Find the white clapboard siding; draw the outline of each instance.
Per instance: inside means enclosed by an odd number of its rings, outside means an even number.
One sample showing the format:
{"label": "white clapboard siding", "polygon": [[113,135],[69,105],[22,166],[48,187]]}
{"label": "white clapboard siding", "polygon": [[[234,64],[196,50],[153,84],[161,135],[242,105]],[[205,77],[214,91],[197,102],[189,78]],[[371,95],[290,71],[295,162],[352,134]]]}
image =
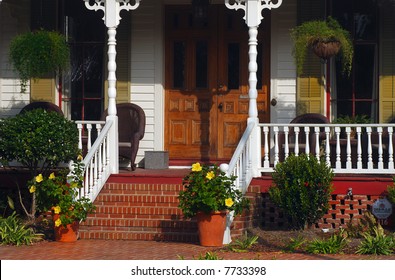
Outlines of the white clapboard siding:
{"label": "white clapboard siding", "polygon": [[296,70],[292,54],[292,45],[289,33],[290,29],[296,25],[296,0],[288,0],[283,2],[280,8],[272,10],[271,25],[272,30],[271,47],[271,99],[274,98],[277,100],[277,105],[271,108],[271,123],[288,123],[294,118],[296,113],[295,109],[296,95]]}
{"label": "white clapboard siding", "polygon": [[133,11],[131,32],[132,32],[131,38],[132,42],[131,46],[131,102],[137,104],[142,107],[146,115],[146,124],[145,135],[140,144],[140,148],[137,156],[136,163],[140,162],[144,156],[144,152],[148,150],[164,150],[163,136],[164,126],[164,97],[162,84],[164,83],[163,78],[163,35],[163,28],[162,12],[163,6],[162,1],[150,0],[143,0],[137,10]]}
{"label": "white clapboard siding", "polygon": [[[28,8],[29,5],[16,6],[11,3],[2,2],[0,10],[0,118],[14,116],[29,102],[29,94],[27,93],[21,94],[20,81],[16,72],[12,68],[9,61],[9,44],[13,37],[17,35],[18,31],[23,32],[23,28],[29,26],[26,23],[28,19],[22,16],[25,12],[26,16],[29,13]],[[12,16],[12,12],[19,14],[18,20]]]}

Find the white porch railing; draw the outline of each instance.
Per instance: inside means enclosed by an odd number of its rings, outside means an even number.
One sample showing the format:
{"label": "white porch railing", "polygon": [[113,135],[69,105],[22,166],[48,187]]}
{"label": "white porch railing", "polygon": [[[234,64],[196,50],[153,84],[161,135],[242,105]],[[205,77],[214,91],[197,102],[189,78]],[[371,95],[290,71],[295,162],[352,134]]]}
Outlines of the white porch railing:
{"label": "white porch railing", "polygon": [[[395,124],[259,124],[258,127],[263,131],[263,143],[264,149],[263,164],[257,168],[262,172],[272,172],[275,165],[281,160],[286,158],[291,153],[298,154],[302,152],[315,155],[317,159],[326,161],[328,165],[332,167],[335,173],[340,174],[395,174],[394,163],[393,132]],[[355,136],[352,134],[355,130]]]}
{"label": "white porch railing", "polygon": [[[270,173],[274,171],[274,166],[285,159],[292,153],[297,154],[304,153],[313,154],[317,159],[326,161],[336,174],[395,174],[394,161],[394,124],[259,124],[255,127],[248,126],[229,164],[224,166],[228,173],[238,176],[237,186],[245,192],[255,172],[261,173],[265,172]],[[254,134],[254,129],[259,129],[263,141],[258,141],[255,147],[251,147],[251,138]],[[254,165],[251,157],[258,155],[262,160]]]}
{"label": "white porch railing", "polygon": [[[80,191],[79,195],[88,198],[92,201],[94,201],[111,174],[109,146],[108,136],[110,129],[113,124],[113,121],[110,120],[106,121],[76,121],[79,132],[79,147],[81,150],[85,148],[87,149],[87,153],[83,160],[85,169],[84,174],[85,179],[83,188]],[[92,137],[97,135],[97,137],[92,146]]]}
{"label": "white porch railing", "polygon": [[253,177],[253,172],[252,168],[253,160],[252,161],[254,151],[251,139],[256,124],[252,122],[248,124],[248,125],[237,147],[229,164],[221,164],[221,170],[225,171],[229,175],[236,176],[235,185],[240,190],[244,193],[249,185]]}

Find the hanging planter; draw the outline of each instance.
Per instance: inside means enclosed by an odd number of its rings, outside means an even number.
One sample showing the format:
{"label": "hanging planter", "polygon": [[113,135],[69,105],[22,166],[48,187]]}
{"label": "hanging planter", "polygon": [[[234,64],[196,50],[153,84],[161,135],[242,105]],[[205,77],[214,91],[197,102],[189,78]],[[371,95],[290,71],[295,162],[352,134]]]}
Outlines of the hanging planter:
{"label": "hanging planter", "polygon": [[316,56],[317,55],[320,58],[326,60],[338,54],[340,47],[341,46],[339,41],[330,41],[328,42],[318,41],[312,45],[312,50]]}
{"label": "hanging planter", "polygon": [[10,61],[13,66],[20,76],[21,82],[22,92],[26,92],[26,87],[28,79],[38,79],[50,74],[58,73],[63,69],[67,68],[69,61],[69,47],[64,36],[56,32],[52,31],[39,30],[39,31],[24,33],[13,38],[10,44]]}
{"label": "hanging planter", "polygon": [[303,73],[303,67],[309,48],[319,57],[326,60],[334,56],[338,55],[342,63],[342,73],[348,76],[351,74],[353,55],[354,53],[353,44],[348,31],[342,28],[340,24],[336,20],[329,16],[326,20],[307,21],[291,30],[291,37],[294,43],[293,54],[297,68],[297,72],[299,75]]}

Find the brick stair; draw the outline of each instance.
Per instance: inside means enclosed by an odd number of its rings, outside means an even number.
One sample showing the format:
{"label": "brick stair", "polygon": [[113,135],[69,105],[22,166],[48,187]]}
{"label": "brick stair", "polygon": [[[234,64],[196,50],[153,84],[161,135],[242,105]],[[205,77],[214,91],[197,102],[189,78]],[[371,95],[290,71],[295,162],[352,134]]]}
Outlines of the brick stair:
{"label": "brick stair", "polygon": [[196,223],[192,220],[186,220],[182,219],[182,212],[178,207],[178,201],[177,196],[182,187],[181,184],[158,184],[136,183],[107,183],[102,190],[95,202],[97,208],[95,214],[89,216],[87,220],[80,225],[80,238],[85,239],[112,239],[135,240],[153,240],[174,241],[197,242],[197,230]]}
{"label": "brick stair", "polygon": [[[97,208],[95,214],[89,215],[87,220],[80,224],[80,229],[79,233],[81,239],[100,239],[123,240],[148,240],[182,242],[197,243],[198,239],[197,225],[194,219],[184,219],[181,211],[178,207],[178,196],[179,192],[183,187],[181,183],[182,177],[178,178],[154,177],[156,178],[132,177],[125,176],[121,179],[110,179],[102,189],[95,202]],[[249,211],[242,216],[237,217],[233,223],[231,233],[234,237],[239,236],[244,233],[246,228],[252,225],[253,219],[259,216],[257,211]],[[257,200],[260,196],[260,187],[259,186],[250,188],[255,191],[247,193],[254,205],[258,205]]]}

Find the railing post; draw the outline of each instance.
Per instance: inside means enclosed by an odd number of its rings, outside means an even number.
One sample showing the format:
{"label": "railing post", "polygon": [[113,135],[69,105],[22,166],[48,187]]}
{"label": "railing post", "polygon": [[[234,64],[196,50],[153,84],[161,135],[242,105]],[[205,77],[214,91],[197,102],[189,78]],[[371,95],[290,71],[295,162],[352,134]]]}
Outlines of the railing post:
{"label": "railing post", "polygon": [[109,101],[108,110],[108,116],[106,120],[114,121],[109,132],[110,162],[111,173],[119,173],[118,142],[118,118],[116,114],[116,69],[116,30],[121,20],[120,13],[123,10],[129,11],[137,9],[141,0],[128,1],[130,0],[96,0],[92,1],[88,0],[83,0],[87,9],[97,11],[101,10],[104,14],[103,20],[108,30],[108,97]]}
{"label": "railing post", "polygon": [[244,19],[246,24],[249,28],[249,39],[248,43],[249,47],[249,61],[248,65],[249,75],[249,116],[247,124],[254,123],[255,125],[252,135],[251,143],[252,151],[254,155],[251,160],[252,164],[252,176],[259,176],[258,168],[262,165],[260,164],[261,158],[261,145],[260,130],[258,126],[259,121],[258,117],[257,100],[257,76],[256,74],[258,69],[257,58],[257,51],[258,39],[257,41],[258,28],[263,18],[261,12],[265,9],[275,9],[281,6],[282,0],[273,1],[265,0],[245,0],[233,1],[225,0],[225,6],[229,9],[237,10],[241,9],[245,11],[245,15]]}

